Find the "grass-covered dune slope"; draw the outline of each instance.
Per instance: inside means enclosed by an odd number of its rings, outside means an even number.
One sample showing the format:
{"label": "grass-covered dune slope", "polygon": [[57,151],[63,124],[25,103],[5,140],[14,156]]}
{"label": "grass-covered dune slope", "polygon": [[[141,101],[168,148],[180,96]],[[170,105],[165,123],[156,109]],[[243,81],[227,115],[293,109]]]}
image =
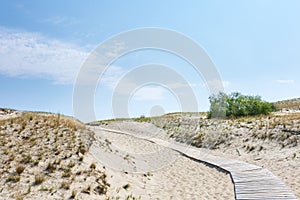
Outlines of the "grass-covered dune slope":
{"label": "grass-covered dune slope", "polygon": [[84,158],[93,140],[93,133],[85,128],[85,125],[69,117],[59,115],[43,113],[22,112],[6,109],[0,109],[0,182],[1,186],[0,191],[0,198],[9,199],[70,199],[74,198],[79,199],[89,199],[105,195],[109,185],[106,180],[106,175],[104,171],[95,169],[95,165],[85,162]]}

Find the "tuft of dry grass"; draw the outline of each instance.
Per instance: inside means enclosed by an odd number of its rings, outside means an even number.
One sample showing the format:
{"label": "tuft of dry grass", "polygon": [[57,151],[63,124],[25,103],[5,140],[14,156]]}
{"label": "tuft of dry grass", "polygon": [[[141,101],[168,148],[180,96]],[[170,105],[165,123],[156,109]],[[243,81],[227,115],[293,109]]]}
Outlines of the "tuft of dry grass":
{"label": "tuft of dry grass", "polygon": [[72,192],[70,198],[70,199],[74,199],[76,197],[77,193],[77,191],[76,190],[72,190]]}
{"label": "tuft of dry grass", "polygon": [[95,170],[96,169],[96,165],[97,164],[93,163],[90,165],[90,169]]}
{"label": "tuft of dry grass", "polygon": [[49,162],[46,168],[46,172],[47,171],[51,173],[53,173],[56,169],[56,167],[54,163]]}
{"label": "tuft of dry grass", "polygon": [[107,186],[106,185],[98,184],[94,189],[95,192],[100,195],[106,194],[107,190]]}
{"label": "tuft of dry grass", "polygon": [[76,164],[76,163],[72,161],[71,160],[67,166],[69,168],[73,168]]}
{"label": "tuft of dry grass", "polygon": [[37,175],[36,173],[35,178],[34,184],[37,185],[41,184],[42,183],[46,180],[45,179],[44,175],[38,174]]}
{"label": "tuft of dry grass", "polygon": [[10,174],[12,175],[9,175],[6,181],[8,182],[12,182],[15,183],[20,181],[20,176],[15,174]]}
{"label": "tuft of dry grass", "polygon": [[71,177],[72,174],[70,168],[68,168],[64,170],[62,174],[62,178],[67,178]]}
{"label": "tuft of dry grass", "polygon": [[15,168],[16,173],[20,175],[22,172],[23,174],[24,169],[25,171],[25,166],[21,165],[17,165],[16,170]]}
{"label": "tuft of dry grass", "polygon": [[89,194],[91,193],[91,185],[87,185],[89,186],[87,187],[81,191],[82,193]]}
{"label": "tuft of dry grass", "polygon": [[63,181],[62,180],[61,185],[60,187],[66,190],[69,190],[70,189],[70,185],[71,185],[69,182]]}

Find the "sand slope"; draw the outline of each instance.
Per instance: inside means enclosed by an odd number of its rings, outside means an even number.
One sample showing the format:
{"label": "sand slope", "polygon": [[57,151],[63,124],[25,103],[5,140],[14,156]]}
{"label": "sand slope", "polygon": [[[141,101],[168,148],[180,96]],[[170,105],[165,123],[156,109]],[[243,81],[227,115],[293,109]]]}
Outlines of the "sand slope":
{"label": "sand slope", "polygon": [[[108,176],[108,181],[112,184],[108,191],[109,195],[117,197],[123,197],[131,194],[142,199],[234,199],[234,188],[229,175],[185,157],[176,152],[153,143],[126,135],[122,135],[114,133],[102,131],[96,127],[90,127],[95,133],[96,143],[90,148],[90,153],[96,157],[102,165],[111,166],[105,171],[112,176]],[[111,124],[109,128],[113,128],[149,137],[151,133],[155,133],[161,130],[152,125],[141,123],[135,123],[121,122],[118,124]],[[106,159],[102,156],[106,154],[112,156],[111,159]],[[131,186],[126,190],[122,187],[128,184]],[[103,152],[106,145],[106,153]],[[121,161],[126,159],[126,163]],[[164,137],[161,133],[160,137]]]}

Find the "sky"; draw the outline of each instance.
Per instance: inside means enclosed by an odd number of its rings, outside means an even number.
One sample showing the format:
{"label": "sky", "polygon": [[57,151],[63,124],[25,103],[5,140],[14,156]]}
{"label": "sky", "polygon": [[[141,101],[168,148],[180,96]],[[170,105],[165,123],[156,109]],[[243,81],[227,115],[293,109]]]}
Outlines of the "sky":
{"label": "sky", "polygon": [[[225,92],[230,93],[236,91],[249,95],[260,95],[264,100],[273,101],[299,97],[300,81],[300,2],[296,0],[243,0],[181,1],[177,0],[155,1],[136,0],[126,1],[107,0],[99,1],[94,0],[88,1],[49,1],[27,0],[21,1],[1,1],[0,12],[0,107],[22,110],[41,111],[74,115],[73,102],[73,95],[76,79],[82,67],[93,50],[109,38],[123,32],[140,28],[153,27],[175,31],[190,38],[202,47],[215,65],[221,77]],[[169,66],[184,77],[194,92],[198,105],[198,111],[207,111],[209,108],[207,83],[195,71],[191,65],[181,58],[170,53],[151,49],[146,49],[125,54],[114,61],[100,80],[94,93],[94,108],[97,120],[118,117],[114,114],[112,102],[117,83],[129,72],[139,66],[151,63],[157,63]],[[143,115],[149,116],[171,112],[182,111],[182,106],[171,88],[165,88],[158,84],[141,85],[132,92],[127,104],[129,117],[137,117]]]}

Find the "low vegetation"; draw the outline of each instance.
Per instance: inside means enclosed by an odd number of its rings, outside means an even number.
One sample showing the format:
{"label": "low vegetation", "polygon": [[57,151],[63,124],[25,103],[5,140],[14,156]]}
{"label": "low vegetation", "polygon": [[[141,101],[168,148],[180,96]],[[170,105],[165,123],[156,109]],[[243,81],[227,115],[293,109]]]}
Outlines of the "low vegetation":
{"label": "low vegetation", "polygon": [[276,102],[274,103],[277,108],[281,110],[300,110],[300,98],[296,98],[292,99],[286,100]]}
{"label": "low vegetation", "polygon": [[[84,163],[84,157],[93,141],[93,133],[85,128],[85,125],[69,117],[44,113],[36,113],[26,112],[13,115],[15,111],[0,109],[1,113],[10,114],[9,118],[0,118],[0,155],[1,159],[0,166],[0,182],[1,186],[0,191],[0,196],[6,199],[12,198],[15,199],[61,199],[76,198],[77,194],[83,190],[86,184],[90,185],[92,194],[105,197],[109,184],[107,183],[105,171],[97,169],[95,163],[93,169],[90,168],[91,163]],[[89,199],[89,196],[83,196],[82,199]]]}
{"label": "low vegetation", "polygon": [[188,143],[198,147],[213,149],[219,148],[222,146],[230,145],[234,139],[241,137],[245,138],[243,142],[244,148],[249,152],[253,152],[253,150],[258,150],[262,147],[253,148],[246,144],[259,141],[264,142],[269,142],[282,148],[287,147],[296,147],[300,142],[300,113],[285,113],[284,115],[279,112],[268,115],[253,116],[224,119],[208,119],[206,114],[187,114],[187,113],[168,115],[167,117],[163,116],[150,121],[156,126],[165,130],[169,136],[179,142]]}

